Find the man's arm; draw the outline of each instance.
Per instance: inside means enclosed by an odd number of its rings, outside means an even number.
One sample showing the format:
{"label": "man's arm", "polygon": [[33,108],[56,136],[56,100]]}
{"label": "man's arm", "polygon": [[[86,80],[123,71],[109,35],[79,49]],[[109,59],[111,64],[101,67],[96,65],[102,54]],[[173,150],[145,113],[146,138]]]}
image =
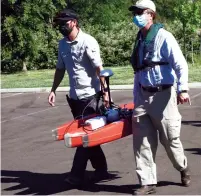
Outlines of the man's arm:
{"label": "man's arm", "polygon": [[109,105],[109,101],[108,90],[107,90],[108,88],[105,83],[105,79],[104,77],[100,77],[100,72],[104,69],[102,65],[103,63],[100,54],[100,50],[98,42],[92,37],[90,37],[90,40],[86,40],[89,42],[87,42],[86,51],[89,58],[93,67],[96,69],[96,73],[100,80],[101,85],[102,89],[103,96],[104,102],[104,104],[107,108]]}
{"label": "man's arm", "polygon": [[135,74],[134,77],[134,85],[133,92],[134,100],[133,98],[134,103],[134,105],[135,103],[137,107],[138,97],[140,92],[139,79],[139,72]]}
{"label": "man's arm", "polygon": [[107,108],[109,105],[109,101],[108,88],[105,83],[105,78],[104,77],[100,77],[100,72],[104,69],[102,65],[100,67],[99,65],[96,69],[97,76],[99,77],[101,85],[102,92],[103,94],[104,104]]}
{"label": "man's arm", "polygon": [[96,68],[97,77],[98,76],[99,77],[102,88],[105,88],[103,89],[102,90],[106,89],[105,84],[105,78],[104,77],[100,77],[100,73],[103,69],[103,66],[102,65]]}
{"label": "man's arm", "polygon": [[52,87],[51,92],[54,92],[54,94],[56,90],[59,85],[63,79],[65,73],[65,69],[56,69],[54,77],[54,79]]}
{"label": "man's arm", "polygon": [[176,74],[177,78],[177,89],[178,93],[184,90],[188,91],[188,66],[185,58],[174,36],[170,33],[166,39],[165,42],[165,50],[167,50],[163,53],[166,53],[166,57],[168,60],[168,61],[174,70]]}
{"label": "man's arm", "polygon": [[55,92],[57,88],[63,79],[65,73],[65,69],[56,69],[53,82],[52,88],[48,98],[48,101],[51,106],[55,106],[55,99],[56,95]]}
{"label": "man's arm", "polygon": [[187,62],[176,40],[172,34],[170,34],[166,40],[167,51],[169,62],[172,66],[176,74],[177,78],[177,84],[178,100],[178,104],[180,103],[182,104],[186,102],[188,102],[190,105],[190,98],[188,92],[189,88],[188,87],[188,67]]}

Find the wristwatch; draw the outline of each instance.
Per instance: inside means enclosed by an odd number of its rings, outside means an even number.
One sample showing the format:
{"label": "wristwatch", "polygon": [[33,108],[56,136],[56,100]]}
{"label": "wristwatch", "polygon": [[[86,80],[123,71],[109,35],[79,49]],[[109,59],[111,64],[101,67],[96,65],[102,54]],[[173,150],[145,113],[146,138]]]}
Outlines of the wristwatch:
{"label": "wristwatch", "polygon": [[180,91],[180,93],[187,93],[189,91],[185,90],[181,90],[183,91]]}
{"label": "wristwatch", "polygon": [[104,88],[104,90],[103,88],[104,92],[108,92],[108,88]]}

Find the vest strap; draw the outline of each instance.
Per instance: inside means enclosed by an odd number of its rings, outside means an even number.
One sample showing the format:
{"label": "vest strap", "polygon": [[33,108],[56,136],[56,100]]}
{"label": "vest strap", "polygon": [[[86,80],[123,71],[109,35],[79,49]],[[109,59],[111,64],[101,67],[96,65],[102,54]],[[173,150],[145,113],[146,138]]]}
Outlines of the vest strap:
{"label": "vest strap", "polygon": [[[166,62],[159,62],[161,61],[156,62],[148,61],[144,59],[142,64],[140,66],[139,59],[139,48],[140,44],[139,44],[141,40],[141,31],[139,31],[137,35],[134,47],[133,53],[130,60],[135,73],[142,70],[147,69],[149,69],[156,66],[157,65],[167,65],[170,63]],[[152,47],[152,44],[155,40],[157,34],[160,29],[163,28],[163,25],[159,23],[156,23],[151,26],[146,37],[145,38],[144,42],[145,44],[144,50],[147,51],[145,50],[149,47],[151,47],[151,52],[152,51],[154,51],[154,44]],[[153,55],[154,54],[150,54],[149,59],[152,59]],[[149,45],[151,44],[151,46]]]}
{"label": "vest strap", "polygon": [[145,69],[150,69],[158,65],[161,65],[159,66],[164,65],[169,65],[169,63],[168,62],[154,61],[156,62],[152,62],[146,63],[144,61],[143,66],[142,64],[139,68],[135,67],[134,72],[134,74]]}

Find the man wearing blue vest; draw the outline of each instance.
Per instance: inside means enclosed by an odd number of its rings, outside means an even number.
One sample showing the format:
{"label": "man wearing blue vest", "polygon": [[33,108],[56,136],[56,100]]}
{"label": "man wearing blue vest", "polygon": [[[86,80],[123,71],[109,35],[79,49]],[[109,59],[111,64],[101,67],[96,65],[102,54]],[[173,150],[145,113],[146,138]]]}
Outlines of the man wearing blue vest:
{"label": "man wearing blue vest", "polygon": [[188,66],[186,61],[177,42],[172,34],[164,29],[162,24],[154,24],[153,21],[155,19],[156,7],[152,0],[140,0],[128,9],[133,13],[133,22],[139,29],[131,58],[131,63],[133,67],[135,75],[134,84],[134,100],[135,106],[132,119],[133,125],[133,144],[136,163],[136,170],[141,187],[134,191],[134,195],[142,195],[154,193],[156,192],[157,179],[155,158],[158,142],[158,136],[167,153],[167,154],[173,165],[181,174],[181,181],[183,186],[189,186],[191,178],[190,177],[188,164],[180,138],[181,118],[177,104],[180,103],[190,102],[190,98],[188,94]]}
{"label": "man wearing blue vest", "polygon": [[[67,72],[69,77],[69,82],[70,88],[69,95],[67,95],[67,100],[75,119],[81,118],[81,116],[92,114],[96,112],[96,96],[100,91],[100,81],[104,86],[104,78],[100,78],[100,73],[103,69],[103,64],[100,55],[100,51],[98,43],[95,38],[83,32],[79,27],[78,22],[78,18],[75,12],[71,10],[65,9],[55,17],[55,22],[59,27],[59,29],[64,38],[59,41],[58,55],[58,59],[52,88],[48,98],[49,104],[54,107],[56,96],[55,91],[64,77],[65,72]],[[88,160],[90,160],[92,165],[95,170],[94,175],[90,178],[90,182],[97,182],[109,177],[107,170],[107,164],[105,156],[100,146],[97,146],[89,148],[78,147],[75,154],[72,168],[70,174],[65,180],[72,185],[81,185],[84,180],[85,169],[86,169]],[[104,95],[105,105],[106,107],[108,104],[108,95],[107,88],[103,86],[102,90]]]}

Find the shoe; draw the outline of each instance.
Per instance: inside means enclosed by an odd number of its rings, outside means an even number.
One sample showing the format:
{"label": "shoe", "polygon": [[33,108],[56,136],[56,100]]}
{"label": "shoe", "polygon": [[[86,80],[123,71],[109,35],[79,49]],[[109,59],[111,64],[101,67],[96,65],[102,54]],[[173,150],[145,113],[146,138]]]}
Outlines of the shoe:
{"label": "shoe", "polygon": [[71,185],[75,186],[79,186],[84,182],[82,180],[77,178],[70,175],[64,180],[64,181]]}
{"label": "shoe", "polygon": [[88,181],[92,183],[96,183],[102,181],[102,180],[106,180],[111,178],[111,174],[110,174],[106,171],[95,171],[91,177],[89,177]]}
{"label": "shoe", "polygon": [[154,185],[142,185],[144,186],[140,186],[142,187],[138,189],[133,192],[133,195],[148,195],[149,194],[156,193],[156,186]]}
{"label": "shoe", "polygon": [[187,168],[181,171],[180,170],[181,175],[181,179],[182,185],[186,187],[190,186],[191,179],[190,172],[190,171],[188,167]]}

